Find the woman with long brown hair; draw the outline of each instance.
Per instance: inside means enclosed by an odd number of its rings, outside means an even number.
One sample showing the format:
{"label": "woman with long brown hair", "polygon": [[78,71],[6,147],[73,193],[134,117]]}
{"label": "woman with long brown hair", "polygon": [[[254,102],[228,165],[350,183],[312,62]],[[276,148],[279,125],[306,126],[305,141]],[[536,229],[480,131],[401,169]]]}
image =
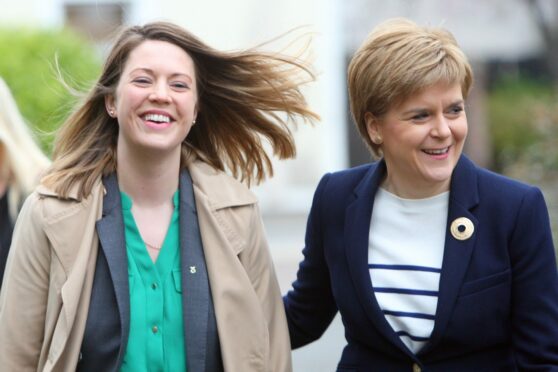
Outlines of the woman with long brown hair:
{"label": "woman with long brown hair", "polygon": [[97,84],[62,127],[55,143],[52,166],[40,186],[27,200],[16,228],[0,306],[0,364],[4,370],[87,371],[91,370],[150,371],[291,371],[289,339],[279,289],[267,246],[255,197],[243,184],[226,174],[225,169],[244,182],[260,181],[273,170],[261,138],[267,139],[278,158],[294,157],[295,149],[287,123],[294,118],[314,119],[298,87],[313,77],[306,65],[295,58],[251,50],[226,54],[211,48],[177,25],[160,22],[125,29],[111,50]]}

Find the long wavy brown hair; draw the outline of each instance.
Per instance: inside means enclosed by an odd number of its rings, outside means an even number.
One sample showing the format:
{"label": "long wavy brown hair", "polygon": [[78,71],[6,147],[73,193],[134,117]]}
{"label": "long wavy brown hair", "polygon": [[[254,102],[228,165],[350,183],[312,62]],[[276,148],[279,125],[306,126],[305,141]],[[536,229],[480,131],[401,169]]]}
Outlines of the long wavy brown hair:
{"label": "long wavy brown hair", "polygon": [[118,127],[106,112],[105,97],[114,94],[126,62],[132,50],[146,40],[156,40],[169,42],[183,49],[194,60],[198,90],[198,100],[199,110],[196,121],[183,143],[181,164],[184,168],[194,155],[220,170],[229,169],[235,177],[243,181],[259,183],[268,176],[274,175],[271,160],[265,149],[265,139],[269,142],[273,154],[281,159],[294,157],[297,152],[289,126],[298,116],[311,122],[319,118],[310,108],[300,90],[301,85],[313,80],[314,76],[308,64],[299,57],[250,49],[237,52],[223,52],[212,48],[184,29],[174,24],[166,22],[155,22],[140,26],[133,26],[123,30],[109,53],[98,81],[58,131],[54,145],[52,166],[43,180],[44,184],[52,188],[62,197],[67,197],[71,188],[77,185],[79,198],[89,195],[96,180],[116,170],[116,150]]}

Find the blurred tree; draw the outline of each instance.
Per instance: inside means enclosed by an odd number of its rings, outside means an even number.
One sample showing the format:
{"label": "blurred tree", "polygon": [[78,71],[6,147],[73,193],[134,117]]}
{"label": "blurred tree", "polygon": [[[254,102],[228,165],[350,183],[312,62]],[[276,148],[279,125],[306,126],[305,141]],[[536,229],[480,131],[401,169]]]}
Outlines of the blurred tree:
{"label": "blurred tree", "polygon": [[34,130],[39,133],[39,140],[45,150],[49,153],[52,139],[52,133],[65,119],[75,103],[76,99],[60,81],[57,70],[57,63],[64,80],[71,86],[79,90],[84,90],[92,83],[100,70],[100,58],[92,45],[71,31],[67,30],[0,29],[0,74],[10,87],[22,113]]}
{"label": "blurred tree", "polygon": [[558,90],[558,2],[553,0],[527,0],[532,15],[541,34],[545,46],[544,51],[546,64],[554,86]]}

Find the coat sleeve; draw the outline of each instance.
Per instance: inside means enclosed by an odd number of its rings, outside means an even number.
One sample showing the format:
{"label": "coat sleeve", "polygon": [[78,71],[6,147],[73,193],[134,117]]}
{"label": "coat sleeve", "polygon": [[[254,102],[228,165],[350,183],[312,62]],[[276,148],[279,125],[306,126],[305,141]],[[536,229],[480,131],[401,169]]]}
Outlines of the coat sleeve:
{"label": "coat sleeve", "polygon": [[292,284],[292,288],[283,299],[286,313],[291,341],[291,347],[294,349],[305,345],[320,338],[332,321],[337,312],[337,308],[332,292],[328,267],[324,256],[323,229],[321,222],[324,213],[336,213],[332,211],[325,212],[323,207],[324,191],[328,183],[329,175],[325,175],[321,180],[316,190],[308,220],[305,238],[305,247],[302,252],[303,259],[299,266],[296,281]]}
{"label": "coat sleeve", "polygon": [[512,296],[512,325],[513,345],[519,370],[546,370],[558,371],[558,278],[555,254],[547,209],[541,192],[536,188],[531,188],[523,200],[516,219],[515,228],[511,238],[510,249],[512,268],[513,291]]}
{"label": "coat sleeve", "polygon": [[254,203],[249,232],[248,247],[241,253],[240,258],[247,272],[260,303],[267,325],[269,341],[269,366],[267,370],[277,372],[288,372],[292,371],[290,343],[280,289],[271,257],[258,205]]}
{"label": "coat sleeve", "polygon": [[0,296],[0,370],[8,372],[37,371],[43,341],[49,284],[49,277],[51,256],[47,239],[42,227],[43,221],[41,210],[41,204],[37,194],[32,194],[25,203],[17,219]]}

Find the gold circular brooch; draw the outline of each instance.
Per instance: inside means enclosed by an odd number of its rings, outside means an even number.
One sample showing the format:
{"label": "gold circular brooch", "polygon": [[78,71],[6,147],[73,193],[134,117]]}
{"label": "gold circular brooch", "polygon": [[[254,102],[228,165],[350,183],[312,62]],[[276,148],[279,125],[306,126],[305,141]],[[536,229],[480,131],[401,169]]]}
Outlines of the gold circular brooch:
{"label": "gold circular brooch", "polygon": [[474,225],[471,220],[465,217],[461,217],[454,220],[451,224],[450,230],[453,237],[458,240],[464,240],[468,239],[473,235],[474,231]]}

